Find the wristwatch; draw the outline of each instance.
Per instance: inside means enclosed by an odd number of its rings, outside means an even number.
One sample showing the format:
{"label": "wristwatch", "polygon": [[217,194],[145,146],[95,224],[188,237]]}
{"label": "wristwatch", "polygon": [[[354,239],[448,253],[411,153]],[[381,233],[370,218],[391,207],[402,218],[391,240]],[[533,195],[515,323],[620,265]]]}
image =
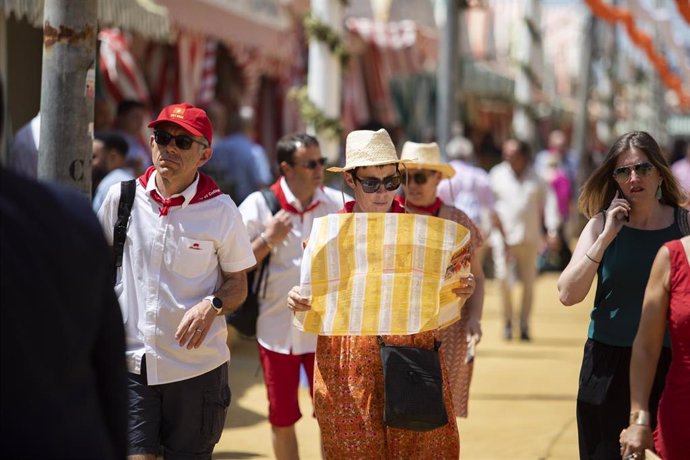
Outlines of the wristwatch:
{"label": "wristwatch", "polygon": [[215,296],[211,295],[211,296],[204,297],[203,301],[204,300],[208,300],[216,311],[217,315],[221,314],[223,306],[223,301],[219,298]]}

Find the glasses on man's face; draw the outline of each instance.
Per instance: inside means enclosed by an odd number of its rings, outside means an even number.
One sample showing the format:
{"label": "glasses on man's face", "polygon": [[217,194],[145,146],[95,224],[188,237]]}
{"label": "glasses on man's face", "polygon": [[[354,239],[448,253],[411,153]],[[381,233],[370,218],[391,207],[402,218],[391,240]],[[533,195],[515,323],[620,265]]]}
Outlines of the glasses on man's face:
{"label": "glasses on man's face", "polygon": [[379,190],[382,183],[386,191],[395,191],[401,184],[401,175],[397,173],[382,179],[374,178],[361,178],[354,174],[353,175],[353,179],[360,182],[365,193],[375,193]]}
{"label": "glasses on man's face", "polygon": [[313,170],[317,168],[317,166],[324,166],[326,162],[326,158],[322,157],[317,160],[308,160],[301,162],[293,162],[292,164],[297,166],[301,166],[307,169]]}
{"label": "glasses on man's face", "polygon": [[204,143],[199,141],[198,141],[190,136],[184,134],[178,135],[174,135],[166,131],[158,130],[153,132],[154,140],[158,145],[165,146],[169,145],[170,141],[173,139],[175,140],[175,144],[178,148],[182,150],[186,150],[190,149],[193,143],[197,143],[203,145],[205,149],[209,146]]}
{"label": "glasses on man's face", "polygon": [[401,175],[402,182],[405,184],[409,184],[411,180],[418,185],[422,185],[426,184],[429,178],[436,173],[433,172],[417,171],[415,172],[402,172]]}
{"label": "glasses on man's face", "polygon": [[613,173],[613,177],[616,181],[620,183],[626,182],[631,179],[631,175],[633,170],[638,176],[642,177],[646,176],[654,169],[654,165],[648,162],[644,162],[633,165],[621,167],[614,169]]}

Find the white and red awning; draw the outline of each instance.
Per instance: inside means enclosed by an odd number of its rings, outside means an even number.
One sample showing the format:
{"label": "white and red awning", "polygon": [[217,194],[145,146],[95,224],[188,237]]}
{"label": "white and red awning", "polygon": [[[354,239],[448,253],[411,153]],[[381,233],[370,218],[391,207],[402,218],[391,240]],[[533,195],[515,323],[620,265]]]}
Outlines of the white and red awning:
{"label": "white and red awning", "polygon": [[157,0],[158,4],[167,8],[171,23],[181,30],[215,38],[232,50],[241,65],[253,73],[277,76],[289,68],[296,52],[296,43],[293,20],[290,16],[286,2],[276,0],[268,1],[248,0],[197,0],[193,2],[186,0]]}
{"label": "white and red awning", "polygon": [[349,49],[354,57],[345,72],[343,94],[343,119],[346,129],[353,129],[362,124],[374,120],[390,127],[398,124],[397,115],[393,106],[389,83],[393,78],[421,73],[435,69],[437,65],[438,43],[435,31],[426,28],[410,20],[382,22],[367,18],[357,18],[351,17],[346,20],[345,26],[348,33]]}
{"label": "white and red awning", "polygon": [[[346,30],[355,38],[369,45],[373,45],[390,56],[396,73],[414,73],[422,70],[436,67],[438,60],[438,39],[435,31],[422,26],[411,20],[405,20],[394,22],[381,22],[366,18],[351,18],[346,19]],[[357,46],[352,47],[356,50]]]}

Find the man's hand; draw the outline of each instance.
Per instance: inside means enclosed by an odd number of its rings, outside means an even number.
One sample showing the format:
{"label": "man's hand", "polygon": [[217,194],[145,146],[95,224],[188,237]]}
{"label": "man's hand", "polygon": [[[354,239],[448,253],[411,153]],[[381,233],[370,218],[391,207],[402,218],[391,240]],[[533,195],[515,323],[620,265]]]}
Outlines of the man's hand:
{"label": "man's hand", "polygon": [[175,333],[175,340],[179,342],[180,347],[185,347],[189,349],[200,347],[217,315],[216,311],[208,300],[202,300],[186,312]]}
{"label": "man's hand", "polygon": [[266,224],[265,233],[267,239],[274,245],[280,244],[288,235],[292,229],[292,221],[289,213],[283,209],[280,209],[275,215],[270,218]]}

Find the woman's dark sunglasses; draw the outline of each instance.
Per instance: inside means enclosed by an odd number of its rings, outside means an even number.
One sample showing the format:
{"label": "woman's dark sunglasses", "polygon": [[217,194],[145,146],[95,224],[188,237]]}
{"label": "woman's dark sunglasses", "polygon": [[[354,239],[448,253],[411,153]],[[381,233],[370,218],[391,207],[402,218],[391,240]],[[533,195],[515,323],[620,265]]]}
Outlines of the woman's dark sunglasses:
{"label": "woman's dark sunglasses", "polygon": [[654,165],[648,162],[644,162],[633,165],[621,167],[614,169],[613,174],[613,178],[618,182],[626,182],[630,179],[633,169],[638,176],[646,176],[654,169]]}
{"label": "woman's dark sunglasses", "polygon": [[405,184],[409,184],[408,180],[411,179],[418,185],[422,185],[427,183],[429,177],[434,174],[433,172],[429,173],[422,171],[418,171],[413,173],[402,172],[402,182]]}
{"label": "woman's dark sunglasses", "polygon": [[402,180],[400,174],[395,174],[382,179],[374,178],[360,178],[355,174],[352,175],[354,180],[360,182],[365,193],[376,193],[382,184],[387,191],[395,191],[400,185]]}
{"label": "woman's dark sunglasses", "polygon": [[202,145],[206,148],[209,147],[205,143],[198,141],[189,136],[184,134],[175,136],[168,132],[160,130],[157,130],[153,132],[154,140],[158,145],[167,146],[172,139],[175,139],[175,144],[178,148],[182,150],[189,150],[194,142],[198,143]]}
{"label": "woman's dark sunglasses", "polygon": [[321,166],[325,165],[326,161],[326,158],[322,157],[317,160],[308,160],[303,162],[297,163],[294,162],[291,164],[301,166],[307,169],[312,169],[310,170],[316,169],[317,165],[321,165]]}

